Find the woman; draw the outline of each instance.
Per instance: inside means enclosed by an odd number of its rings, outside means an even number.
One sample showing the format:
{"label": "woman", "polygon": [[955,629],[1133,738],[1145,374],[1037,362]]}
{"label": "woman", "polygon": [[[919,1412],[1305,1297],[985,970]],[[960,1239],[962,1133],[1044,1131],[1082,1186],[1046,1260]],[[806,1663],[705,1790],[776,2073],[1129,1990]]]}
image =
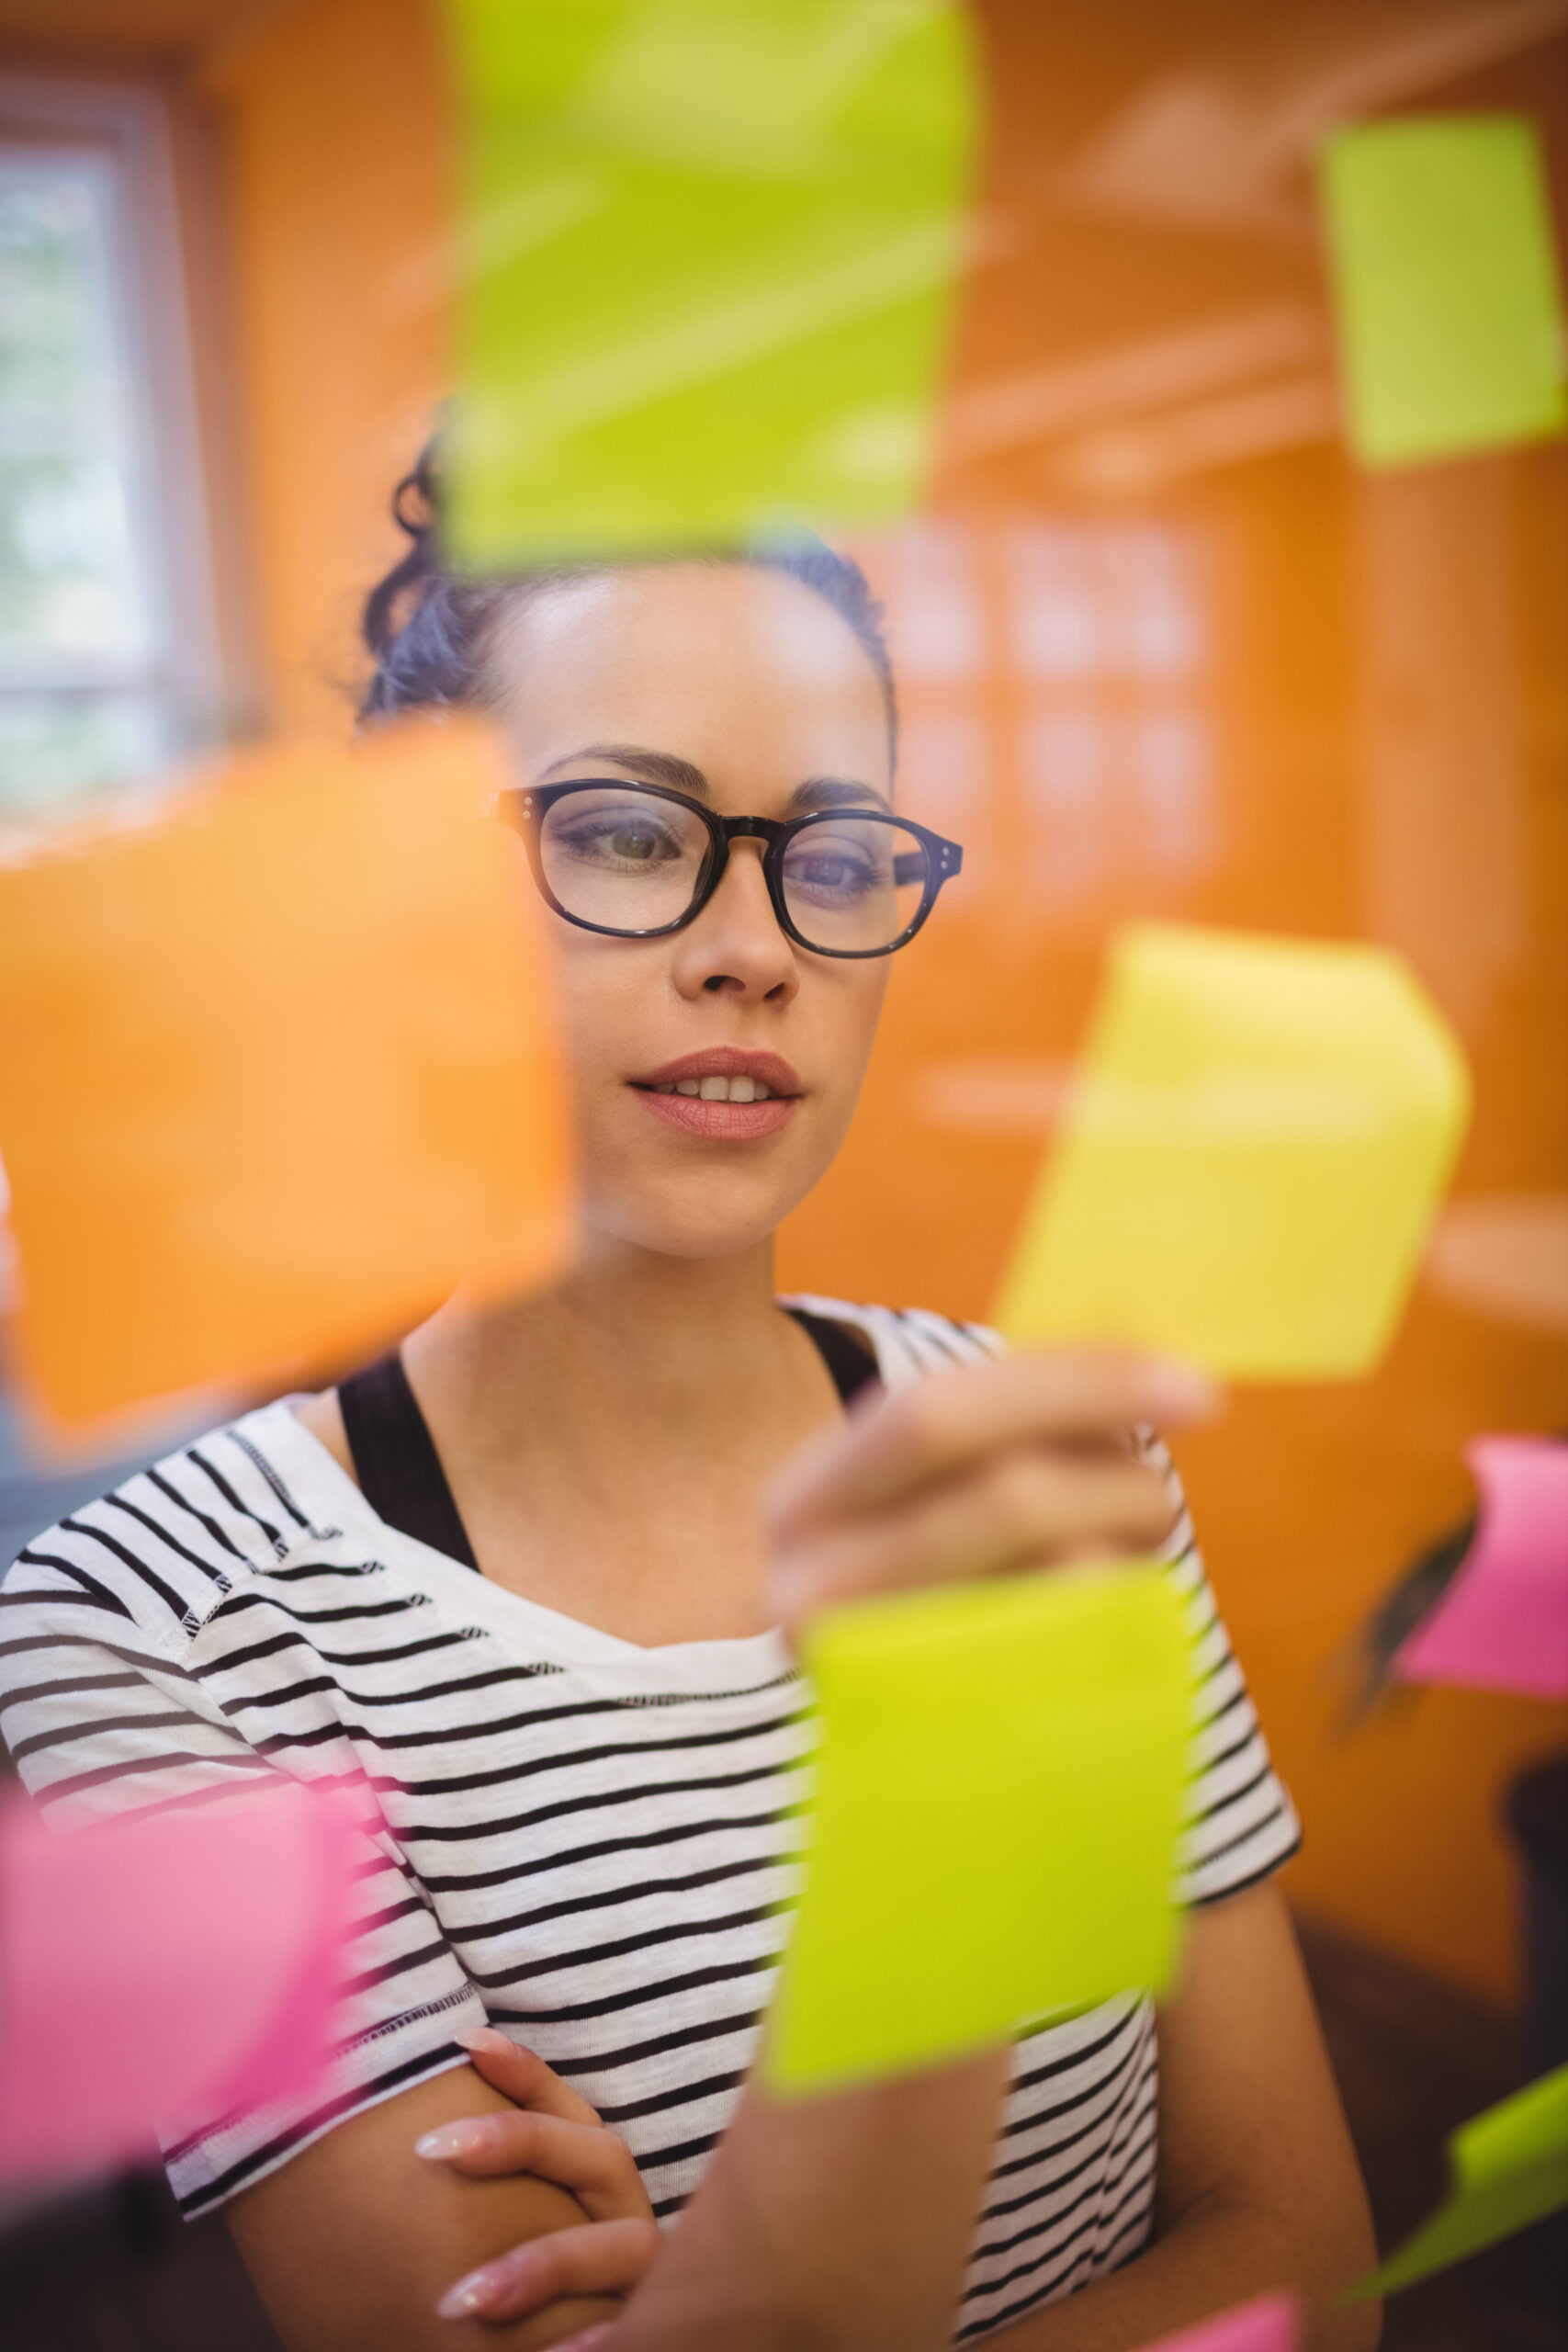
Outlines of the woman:
{"label": "woman", "polygon": [[[1201,1385],[1172,1367],[1086,1355],[995,1360],[995,1340],[938,1317],[773,1296],[773,1230],[829,1164],[852,1117],[893,953],[911,944],[958,850],[893,818],[896,706],[875,615],[859,571],[824,548],[457,583],[434,560],[428,463],[398,496],[413,550],[370,602],[371,715],[475,700],[501,716],[516,748],[519,881],[552,905],[583,1180],[581,1262],[553,1290],[480,1317],[450,1302],[383,1364],[321,1396],[279,1402],[188,1448],[28,1547],[8,1583],[7,1731],[23,1772],[62,1824],[106,1806],[195,1798],[274,1772],[368,1780],[357,1961],[333,2096],[314,2109],[220,2118],[166,2152],[186,2212],[222,2205],[287,2343],[306,2352],[451,2341],[434,2306],[453,2279],[517,2242],[550,2242],[488,2301],[484,2275],[448,2302],[461,2327],[505,2311],[504,2341],[552,2344],[615,2309],[697,2182],[739,2100],[779,1951],[807,1722],[785,1628],[843,1592],[1163,1547],[1191,1609],[1200,1701],[1184,1892],[1199,1906],[1182,1983],[1161,2018],[1158,2130],[1152,2007],[1136,1990],[1019,2042],[955,2333],[1016,2346],[1126,2345],[1287,2276],[1322,2301],[1314,2342],[1366,2341],[1325,2300],[1368,2252],[1361,2196],[1281,1907],[1265,1882],[1297,1839],[1158,1447],[1127,1432],[1204,1411]],[[465,2061],[466,2037],[491,2024],[507,2041],[477,2056],[498,2087]],[[490,2151],[447,2127],[481,2112],[499,2119]]]}

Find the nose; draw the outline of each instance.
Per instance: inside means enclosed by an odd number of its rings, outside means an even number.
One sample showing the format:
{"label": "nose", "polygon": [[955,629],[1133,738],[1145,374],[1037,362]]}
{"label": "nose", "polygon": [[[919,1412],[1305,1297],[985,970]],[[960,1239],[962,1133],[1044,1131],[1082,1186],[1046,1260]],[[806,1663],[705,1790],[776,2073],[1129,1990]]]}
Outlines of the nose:
{"label": "nose", "polygon": [[731,842],[727,868],[716,892],[694,922],[675,936],[673,975],[677,989],[684,996],[728,995],[741,1001],[784,1005],[798,992],[799,975],[794,948],[778,924],[761,867],[762,842],[742,837]]}

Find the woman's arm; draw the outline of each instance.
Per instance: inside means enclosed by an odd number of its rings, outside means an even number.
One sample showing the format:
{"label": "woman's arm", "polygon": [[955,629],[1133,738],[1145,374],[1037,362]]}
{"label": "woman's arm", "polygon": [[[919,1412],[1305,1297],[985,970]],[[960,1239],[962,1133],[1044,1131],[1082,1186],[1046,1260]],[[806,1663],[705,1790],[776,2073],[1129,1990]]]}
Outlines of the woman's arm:
{"label": "woman's arm", "polygon": [[[1124,2352],[1270,2289],[1291,2288],[1302,2307],[1303,2352],[1370,2352],[1380,2333],[1376,2307],[1337,2308],[1338,2290],[1371,2267],[1374,2253],[1363,2193],[1287,1915],[1276,1891],[1262,1888],[1201,1912],[1192,1922],[1180,1988],[1160,2016],[1161,2122],[1157,2242],[1118,2274],[997,2335],[1010,2352]],[[1000,2056],[845,2098],[781,2108],[752,2086],[693,2205],[604,2346],[610,2352],[869,2352],[944,2343],[989,2152],[1004,2060]]]}
{"label": "woman's arm", "polygon": [[778,2103],[754,2082],[681,2222],[606,2341],[605,2352],[940,2352],[948,2344],[1007,2075],[1010,2052],[1005,2049],[917,2076],[798,2103]]}
{"label": "woman's arm", "polygon": [[1156,2243],[1122,2270],[999,2334],[994,2342],[1008,2352],[1134,2352],[1155,2337],[1270,2290],[1289,2288],[1301,2304],[1303,2352],[1371,2352],[1382,2329],[1378,2305],[1337,2308],[1338,2292],[1371,2268],[1376,2256],[1366,2199],[1288,1915],[1279,1892],[1267,1886],[1200,1911],[1191,1922],[1181,1981],[1159,2018],[1160,2137]]}
{"label": "woman's arm", "polygon": [[[620,2301],[602,2295],[566,2298],[530,2316],[499,2326],[437,2317],[436,2305],[456,2279],[511,2246],[585,2222],[590,2202],[530,2174],[479,2180],[418,2156],[414,2143],[440,2124],[513,2107],[468,2066],[450,2070],[344,2122],[233,2201],[227,2213],[232,2234],[287,2352],[458,2352],[468,2344],[533,2352],[622,2311]],[[630,2163],[623,2144],[605,2132],[606,2160]]]}

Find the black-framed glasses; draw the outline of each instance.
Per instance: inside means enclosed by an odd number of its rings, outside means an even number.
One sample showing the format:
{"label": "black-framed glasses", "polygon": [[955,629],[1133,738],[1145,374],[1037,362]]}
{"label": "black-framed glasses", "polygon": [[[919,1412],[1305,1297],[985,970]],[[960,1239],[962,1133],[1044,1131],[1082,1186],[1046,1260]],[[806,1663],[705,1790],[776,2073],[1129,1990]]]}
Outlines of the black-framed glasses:
{"label": "black-framed glasses", "polygon": [[722,817],[694,798],[664,786],[604,777],[502,792],[496,813],[523,835],[536,885],[548,904],[567,921],[590,931],[633,939],[677,932],[698,916],[723,878],[732,840],[755,836],[765,842],[761,865],[774,912],[786,936],[815,954],[851,958],[888,955],[909,942],[923,924],[943,883],[962,869],[961,846],[910,820],[869,808],[828,808],[783,822],[754,816]]}

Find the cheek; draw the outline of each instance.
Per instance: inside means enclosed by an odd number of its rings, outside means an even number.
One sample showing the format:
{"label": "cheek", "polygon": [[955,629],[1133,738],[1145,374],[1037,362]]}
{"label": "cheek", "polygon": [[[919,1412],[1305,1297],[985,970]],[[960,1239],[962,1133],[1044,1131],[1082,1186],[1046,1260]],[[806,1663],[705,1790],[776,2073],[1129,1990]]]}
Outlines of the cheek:
{"label": "cheek", "polygon": [[800,1028],[811,1037],[814,1062],[833,1093],[857,1094],[876,1035],[888,979],[887,958],[860,964],[845,963],[822,975],[818,966],[803,986],[799,1006]]}
{"label": "cheek", "polygon": [[889,959],[885,957],[847,967],[851,976],[845,997],[843,1017],[847,1039],[858,1049],[863,1064],[874,1041],[890,976]]}
{"label": "cheek", "polygon": [[605,941],[561,923],[556,942],[553,968],[555,1003],[569,1086],[585,1102],[611,1073],[618,1079],[629,1057],[635,1058],[638,1011],[646,1009],[648,991],[656,982],[634,950],[628,955],[626,943]]}

